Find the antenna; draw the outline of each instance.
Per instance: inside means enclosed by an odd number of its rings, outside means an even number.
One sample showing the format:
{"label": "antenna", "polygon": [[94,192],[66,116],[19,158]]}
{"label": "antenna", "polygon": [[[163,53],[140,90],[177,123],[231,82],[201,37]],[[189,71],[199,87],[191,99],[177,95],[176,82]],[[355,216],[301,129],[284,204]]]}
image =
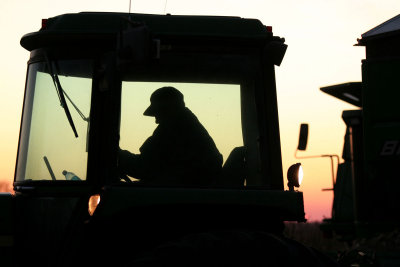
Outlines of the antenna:
{"label": "antenna", "polygon": [[166,9],[168,0],[165,0],[164,13],[165,14],[166,13]]}
{"label": "antenna", "polygon": [[129,15],[131,12],[131,0],[129,0]]}

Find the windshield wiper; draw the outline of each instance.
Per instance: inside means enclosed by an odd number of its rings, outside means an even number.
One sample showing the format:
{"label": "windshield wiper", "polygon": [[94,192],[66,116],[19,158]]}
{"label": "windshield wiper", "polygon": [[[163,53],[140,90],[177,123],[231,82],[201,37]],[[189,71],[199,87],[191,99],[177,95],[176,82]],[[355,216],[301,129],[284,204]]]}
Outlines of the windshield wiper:
{"label": "windshield wiper", "polygon": [[49,172],[52,179],[52,180],[56,180],[56,178],[49,162],[47,157],[45,155],[43,158]]}
{"label": "windshield wiper", "polygon": [[82,119],[84,121],[88,123],[87,129],[86,140],[86,152],[88,152],[89,135],[90,121],[90,114],[89,117],[86,117],[78,107],[72,100],[69,96],[64,90],[63,92],[69,101],[75,109],[76,111]]}
{"label": "windshield wiper", "polygon": [[76,138],[78,138],[78,134],[72,118],[67,104],[64,95],[65,92],[63,90],[57,74],[53,70],[52,65],[46,53],[45,57],[48,67],[50,76],[51,76],[58,95],[60,102],[61,106],[64,110],[69,123],[73,131]]}
{"label": "windshield wiper", "polygon": [[84,121],[89,122],[89,117],[86,117],[78,107],[72,100],[69,96],[64,90],[63,92],[64,94],[67,98],[71,104],[72,104],[76,111],[79,115]]}

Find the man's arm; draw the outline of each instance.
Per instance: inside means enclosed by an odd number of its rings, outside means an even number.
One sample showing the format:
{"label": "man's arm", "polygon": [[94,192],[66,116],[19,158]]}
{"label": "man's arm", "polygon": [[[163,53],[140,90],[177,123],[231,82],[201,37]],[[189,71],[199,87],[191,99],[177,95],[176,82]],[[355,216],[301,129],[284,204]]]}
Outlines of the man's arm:
{"label": "man's arm", "polygon": [[120,173],[124,175],[128,175],[135,178],[140,179],[140,171],[138,171],[140,167],[140,155],[137,155],[126,150],[119,149],[118,160],[118,169]]}

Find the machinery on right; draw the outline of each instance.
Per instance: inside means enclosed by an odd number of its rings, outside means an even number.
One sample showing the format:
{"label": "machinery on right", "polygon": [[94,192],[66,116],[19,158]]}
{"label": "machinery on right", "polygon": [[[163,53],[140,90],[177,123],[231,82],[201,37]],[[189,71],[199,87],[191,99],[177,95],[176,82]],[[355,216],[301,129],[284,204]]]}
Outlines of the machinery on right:
{"label": "machinery on right", "polygon": [[[345,139],[342,158],[344,163],[338,164],[336,179],[334,186],[334,198],[332,210],[332,217],[323,221],[321,228],[325,233],[334,233],[349,242],[358,238],[369,238],[378,234],[390,232],[398,228],[400,223],[400,78],[400,14],[363,34],[361,39],[357,40],[356,46],[366,46],[366,58],[362,60],[362,81],[339,84],[320,88],[323,92],[354,105],[359,108],[352,110],[343,110],[342,117],[346,125]],[[304,150],[306,146],[299,144],[298,150]],[[304,139],[304,133],[300,139]]]}

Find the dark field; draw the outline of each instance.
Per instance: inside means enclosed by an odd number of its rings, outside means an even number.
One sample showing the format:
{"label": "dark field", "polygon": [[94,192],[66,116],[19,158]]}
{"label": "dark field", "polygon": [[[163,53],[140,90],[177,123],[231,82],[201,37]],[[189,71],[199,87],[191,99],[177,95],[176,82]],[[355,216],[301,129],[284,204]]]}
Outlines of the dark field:
{"label": "dark field", "polygon": [[325,237],[323,233],[320,229],[320,222],[311,222],[309,223],[286,223],[285,227],[284,235],[289,238],[293,239],[309,247],[312,247],[326,254],[343,266],[400,266],[400,233],[399,229],[388,232],[376,233],[367,238],[358,238],[350,242],[341,241],[339,236],[334,234],[330,237]]}
{"label": "dark field", "polygon": [[297,241],[307,246],[312,247],[321,251],[327,254],[332,258],[336,259],[339,254],[351,248],[346,242],[340,241],[338,237],[334,236],[331,238],[325,237],[323,233],[320,229],[320,222],[301,223],[297,223],[287,222],[285,225],[284,235],[289,238]]}

